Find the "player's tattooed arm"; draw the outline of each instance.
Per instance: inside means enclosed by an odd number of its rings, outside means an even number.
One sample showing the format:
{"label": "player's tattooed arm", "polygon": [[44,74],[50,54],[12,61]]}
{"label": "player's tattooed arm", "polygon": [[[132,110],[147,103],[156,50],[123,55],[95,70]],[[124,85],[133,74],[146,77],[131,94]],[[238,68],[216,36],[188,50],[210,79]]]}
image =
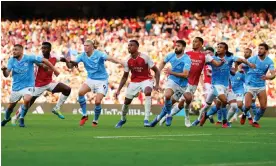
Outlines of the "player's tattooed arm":
{"label": "player's tattooed arm", "polygon": [[123,61],[120,60],[111,56],[108,56],[106,60],[107,60],[114,63],[119,64],[121,64],[123,67],[124,65]]}
{"label": "player's tattooed arm", "polygon": [[276,77],[275,70],[268,70],[270,71],[270,75],[264,75],[262,76],[262,80],[272,80]]}
{"label": "player's tattooed arm", "polygon": [[44,59],[43,57],[42,62],[46,65],[51,69],[53,70],[55,75],[58,76],[60,74],[56,67],[51,64],[53,63],[50,63],[45,57]]}
{"label": "player's tattooed arm", "polygon": [[247,65],[251,68],[256,68],[256,65],[252,63],[251,64],[248,60],[240,58],[239,58],[235,61],[238,62],[243,63]]}
{"label": "player's tattooed arm", "polygon": [[154,65],[151,69],[155,72],[155,76],[156,84],[154,87],[154,89],[158,91],[160,89],[159,84],[160,77],[160,73],[159,69],[155,66]]}
{"label": "player's tattooed arm", "polygon": [[165,66],[166,64],[166,62],[162,61],[159,65],[159,71],[161,72]]}
{"label": "player's tattooed arm", "polygon": [[129,72],[124,72],[123,76],[122,77],[118,88],[115,94],[115,98],[117,98],[120,93],[121,90],[125,84],[128,78],[129,74]]}
{"label": "player's tattooed arm", "polygon": [[11,71],[9,70],[8,69],[3,63],[3,61],[1,61],[1,69],[2,71],[4,76],[7,77],[9,76]]}

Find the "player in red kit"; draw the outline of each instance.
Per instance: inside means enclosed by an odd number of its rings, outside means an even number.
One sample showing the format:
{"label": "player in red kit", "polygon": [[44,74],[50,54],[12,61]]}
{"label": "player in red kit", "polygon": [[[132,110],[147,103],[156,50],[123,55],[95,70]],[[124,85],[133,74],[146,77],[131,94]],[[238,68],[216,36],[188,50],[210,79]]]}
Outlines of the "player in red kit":
{"label": "player in red kit", "polygon": [[[193,50],[191,51],[186,52],[187,56],[188,54],[190,58],[192,62],[192,63],[189,76],[188,79],[188,86],[184,94],[180,100],[179,104],[176,104],[173,108],[170,115],[166,116],[168,117],[172,116],[178,113],[183,107],[185,111],[185,125],[186,127],[190,127],[191,125],[190,121],[189,116],[190,103],[192,102],[193,96],[197,88],[201,74],[206,63],[211,63],[216,66],[219,66],[223,64],[223,62],[214,60],[211,55],[207,54],[203,51],[203,39],[200,37],[196,37],[193,41]],[[186,103],[185,108],[184,107],[184,103]],[[165,120],[163,119],[162,119],[161,123]]]}
{"label": "player in red kit", "polygon": [[[121,128],[126,122],[126,115],[128,111],[129,103],[130,105],[134,97],[137,97],[139,92],[142,91],[145,95],[145,112],[144,125],[145,127],[149,127],[149,119],[151,107],[151,95],[152,89],[158,90],[159,88],[160,71],[158,69],[154,64],[151,58],[148,56],[139,52],[138,51],[139,45],[138,41],[134,40],[131,40],[128,45],[128,50],[131,55],[130,56],[125,63],[124,74],[122,78],[118,89],[115,95],[116,99],[127,80],[128,78],[129,72],[130,70],[132,74],[131,77],[131,81],[128,86],[124,103],[122,107],[122,115],[121,120],[117,123],[115,127],[117,128]],[[150,69],[154,71],[155,73],[155,78],[156,84],[154,88],[153,84],[152,76],[151,74]]]}
{"label": "player in red kit", "polygon": [[[71,88],[68,86],[60,82],[56,82],[52,81],[53,71],[48,69],[48,67],[42,64],[37,64],[38,66],[37,72],[34,74],[36,74],[35,85],[35,89],[30,103],[30,107],[40,95],[45,91],[49,91],[53,93],[57,93],[61,92],[61,94],[57,103],[55,107],[53,108],[52,113],[56,114],[59,118],[64,119],[64,116],[61,114],[60,109],[61,105],[66,101],[71,92]],[[44,58],[48,59],[50,63],[52,63],[55,67],[55,64],[59,61],[66,62],[66,58],[60,58],[53,56],[50,54],[51,50],[51,44],[48,42],[43,42],[41,47],[42,53]],[[15,115],[12,119],[12,124],[15,125],[19,115],[21,109],[19,108]]]}

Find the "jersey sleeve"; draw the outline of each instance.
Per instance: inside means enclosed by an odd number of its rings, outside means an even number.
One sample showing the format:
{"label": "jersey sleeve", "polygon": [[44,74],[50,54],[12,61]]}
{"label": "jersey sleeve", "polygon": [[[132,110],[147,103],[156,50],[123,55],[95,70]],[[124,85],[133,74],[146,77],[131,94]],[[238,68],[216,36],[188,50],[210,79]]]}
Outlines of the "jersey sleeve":
{"label": "jersey sleeve", "polygon": [[128,60],[127,59],[124,63],[124,72],[129,72]]}
{"label": "jersey sleeve", "polygon": [[152,68],[154,66],[154,62],[153,61],[149,56],[145,56],[146,58],[146,63],[148,64],[149,68]]}
{"label": "jersey sleeve", "polygon": [[274,70],[275,69],[273,61],[271,61],[271,62],[268,69],[270,70]]}
{"label": "jersey sleeve", "polygon": [[42,61],[43,57],[39,55],[29,55],[28,57],[29,61],[33,62],[34,63],[42,63]]}
{"label": "jersey sleeve", "polygon": [[184,64],[183,71],[187,70],[190,71],[191,65],[191,60],[188,56],[186,59],[185,57]]}
{"label": "jersey sleeve", "polygon": [[165,64],[166,63],[169,62],[169,61],[171,58],[173,54],[171,53],[170,53],[166,55],[164,59]]}
{"label": "jersey sleeve", "polygon": [[11,58],[9,58],[7,66],[7,68],[10,72],[12,70],[13,66],[12,67],[13,59]]}
{"label": "jersey sleeve", "polygon": [[211,55],[207,54],[205,57],[205,62],[208,63],[209,63],[214,59]]}
{"label": "jersey sleeve", "polygon": [[101,51],[101,56],[100,54],[101,59],[106,60],[107,60],[108,56],[106,53],[102,52]]}
{"label": "jersey sleeve", "polygon": [[82,62],[82,58],[83,54],[78,54],[80,55],[77,55],[74,61],[74,62],[78,63]]}

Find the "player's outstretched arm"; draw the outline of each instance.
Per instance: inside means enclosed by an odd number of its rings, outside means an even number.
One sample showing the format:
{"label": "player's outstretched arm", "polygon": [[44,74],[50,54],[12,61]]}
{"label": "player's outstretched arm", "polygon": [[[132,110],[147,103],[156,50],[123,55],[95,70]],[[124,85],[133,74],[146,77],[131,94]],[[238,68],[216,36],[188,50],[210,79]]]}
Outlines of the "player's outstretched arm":
{"label": "player's outstretched arm", "polygon": [[262,78],[264,80],[272,80],[276,77],[275,70],[274,69],[270,69],[272,70],[268,70],[270,71],[270,75],[263,75]]}
{"label": "player's outstretched arm", "polygon": [[58,70],[57,70],[55,66],[53,66],[45,57],[44,59],[43,57],[42,62],[46,65],[51,69],[53,70],[55,75],[58,76],[60,74]]}
{"label": "player's outstretched arm", "polygon": [[169,68],[165,68],[165,72],[164,70],[165,74],[172,75],[173,75],[177,77],[188,78],[189,72],[189,70],[185,70],[181,73],[174,72]]}
{"label": "player's outstretched arm", "polygon": [[3,73],[4,76],[7,77],[9,76],[11,71],[6,68],[8,67],[2,66],[1,69]]}
{"label": "player's outstretched arm", "polygon": [[121,90],[125,84],[128,78],[129,72],[124,72],[123,77],[122,77],[118,88],[116,93],[115,94],[116,96],[115,97],[117,98]]}
{"label": "player's outstretched arm", "polygon": [[256,65],[252,63],[251,64],[248,60],[240,58],[239,58],[235,61],[238,62],[243,63],[247,65],[251,68],[256,68]]}
{"label": "player's outstretched arm", "polygon": [[107,56],[106,60],[107,60],[114,63],[119,64],[121,64],[123,67],[124,65],[123,61],[120,60],[111,56]]}
{"label": "player's outstretched arm", "polygon": [[156,84],[154,88],[156,89],[154,90],[157,90],[161,87],[159,87],[160,73],[159,69],[155,66],[154,65],[151,69],[155,72],[155,76]]}

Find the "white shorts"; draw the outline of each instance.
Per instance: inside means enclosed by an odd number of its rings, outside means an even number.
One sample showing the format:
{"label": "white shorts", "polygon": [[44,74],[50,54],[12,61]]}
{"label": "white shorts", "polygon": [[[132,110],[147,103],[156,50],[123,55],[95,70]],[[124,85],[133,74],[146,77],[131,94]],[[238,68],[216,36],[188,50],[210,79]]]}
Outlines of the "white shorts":
{"label": "white shorts", "polygon": [[227,89],[227,102],[234,100],[236,100],[236,96],[233,91],[232,89]]}
{"label": "white shorts", "polygon": [[57,86],[58,82],[52,82],[44,86],[39,87],[35,87],[35,89],[33,95],[34,96],[38,97],[39,96],[44,92],[47,90],[48,91],[52,92],[56,86]]}
{"label": "white shorts", "polygon": [[[208,93],[206,99],[206,103],[207,103],[211,104],[215,98],[223,94],[227,96],[227,88],[225,86],[221,85],[213,85],[212,84],[211,89]],[[232,97],[231,95],[230,97]]]}
{"label": "white shorts", "polygon": [[11,94],[10,99],[10,103],[14,103],[18,101],[23,97],[25,96],[23,95],[30,95],[32,96],[34,91],[34,87],[28,87],[21,90],[17,91],[12,91]]}
{"label": "white shorts", "polygon": [[206,95],[211,91],[212,85],[209,83],[204,83],[204,88],[203,86],[204,94],[205,95]]}
{"label": "white shorts", "polygon": [[106,96],[108,89],[108,81],[106,80],[95,80],[88,78],[87,78],[85,82],[94,94],[95,93],[100,93],[104,95],[105,96]]}
{"label": "white shorts", "polygon": [[196,93],[195,92],[197,88],[197,86],[196,85],[192,85],[188,84],[187,89],[186,87],[185,93],[191,93],[192,95]]}
{"label": "white shorts", "polygon": [[144,92],[145,88],[148,87],[153,88],[153,80],[147,79],[149,80],[145,80],[141,82],[130,82],[127,88],[126,94],[126,98],[130,99],[134,99],[132,98],[137,97],[140,91]]}
{"label": "white shorts", "polygon": [[244,94],[242,93],[236,93],[235,96],[237,101],[243,101],[244,99]]}
{"label": "white shorts", "polygon": [[185,92],[187,88],[188,87],[182,87],[177,84],[172,80],[168,79],[168,80],[165,86],[165,89],[172,89],[174,91],[174,95],[173,96],[174,100],[179,101],[179,100],[181,97]]}
{"label": "white shorts", "polygon": [[256,99],[257,95],[261,92],[266,90],[266,87],[257,87],[245,86],[245,93],[251,93],[253,95],[253,99]]}

